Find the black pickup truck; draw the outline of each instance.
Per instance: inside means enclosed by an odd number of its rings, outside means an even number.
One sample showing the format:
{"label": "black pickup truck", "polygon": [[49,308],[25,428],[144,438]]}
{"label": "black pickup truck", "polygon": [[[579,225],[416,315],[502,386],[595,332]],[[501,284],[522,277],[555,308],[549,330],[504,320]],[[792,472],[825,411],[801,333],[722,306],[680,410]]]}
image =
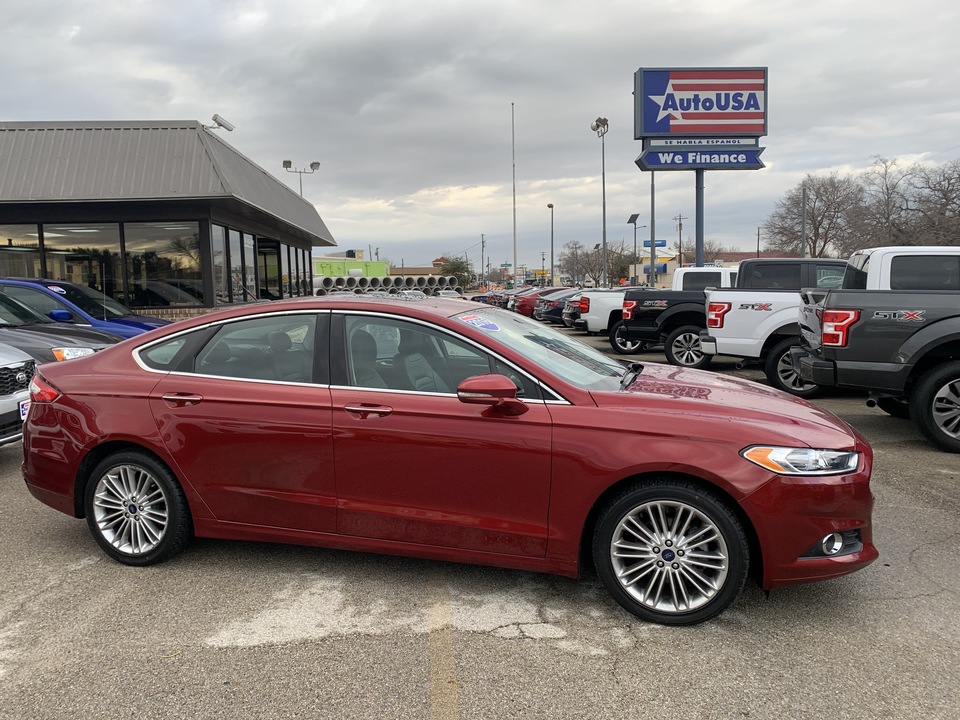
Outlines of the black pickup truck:
{"label": "black pickup truck", "polygon": [[929,440],[943,450],[960,453],[960,291],[886,290],[840,290],[806,291],[800,311],[801,345],[792,349],[792,361],[803,379],[820,385],[869,391],[867,403],[897,417],[910,417]]}
{"label": "black pickup truck", "polygon": [[[700,289],[691,291],[667,290],[627,291],[624,297],[622,314],[623,322],[619,331],[624,341],[649,344],[663,343],[665,356],[670,364],[694,368],[705,368],[711,361],[713,356],[704,352],[701,346],[701,331],[707,328],[707,319],[705,285]],[[740,262],[733,287],[742,290],[772,290],[797,292],[803,287],[821,285],[815,281],[816,268],[836,264],[838,285],[846,261],[820,258],[752,258]]]}

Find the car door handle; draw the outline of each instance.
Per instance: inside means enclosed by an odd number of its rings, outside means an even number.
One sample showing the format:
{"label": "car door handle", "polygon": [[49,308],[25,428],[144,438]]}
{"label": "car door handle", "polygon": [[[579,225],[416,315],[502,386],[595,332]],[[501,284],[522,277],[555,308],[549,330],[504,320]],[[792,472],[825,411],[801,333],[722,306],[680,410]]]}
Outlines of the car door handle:
{"label": "car door handle", "polygon": [[344,407],[344,411],[357,415],[362,419],[366,419],[371,415],[375,415],[379,417],[387,416],[393,412],[393,408],[381,405],[364,404],[358,405],[348,405]]}
{"label": "car door handle", "polygon": [[173,407],[186,407],[200,404],[204,398],[200,395],[172,393],[174,394],[166,394],[161,397],[167,403]]}

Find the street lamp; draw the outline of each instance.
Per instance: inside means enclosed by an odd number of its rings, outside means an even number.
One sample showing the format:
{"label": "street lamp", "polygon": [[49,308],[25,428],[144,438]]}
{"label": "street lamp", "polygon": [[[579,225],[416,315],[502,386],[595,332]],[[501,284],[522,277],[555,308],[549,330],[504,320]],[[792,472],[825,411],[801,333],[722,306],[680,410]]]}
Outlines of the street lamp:
{"label": "street lamp", "polygon": [[608,119],[599,116],[591,125],[591,128],[601,140],[602,154],[602,211],[603,215],[602,222],[602,261],[603,283],[604,287],[609,286],[606,231],[606,212],[605,189],[605,142],[604,137],[608,129]]}
{"label": "street lamp", "polygon": [[[638,212],[629,216],[627,223],[634,225],[634,261],[636,270],[635,273],[635,280],[639,285],[639,268],[640,266],[638,257],[637,238],[637,232],[638,226],[636,224],[639,217]],[[645,225],[638,227],[642,228],[648,227]]]}
{"label": "street lamp", "polygon": [[309,170],[303,169],[293,168],[291,160],[283,160],[282,165],[286,171],[299,174],[300,178],[300,194],[303,198],[302,175],[305,174],[312,174],[320,168],[320,163],[316,161],[310,163]]}
{"label": "street lamp", "polygon": [[554,276],[554,203],[547,203],[547,208],[549,208],[551,212],[551,222],[550,245],[551,268],[550,277],[550,287],[555,287]]}

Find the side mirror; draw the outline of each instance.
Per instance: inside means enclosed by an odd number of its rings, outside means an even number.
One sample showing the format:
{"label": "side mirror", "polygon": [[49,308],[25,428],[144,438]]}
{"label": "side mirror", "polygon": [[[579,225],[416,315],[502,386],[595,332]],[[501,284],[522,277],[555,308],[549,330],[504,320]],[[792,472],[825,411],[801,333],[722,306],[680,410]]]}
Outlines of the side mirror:
{"label": "side mirror", "polygon": [[74,322],[73,314],[69,310],[61,309],[54,309],[49,312],[49,317],[53,320],[59,322]]}
{"label": "side mirror", "polygon": [[466,404],[488,405],[500,414],[510,416],[518,416],[528,411],[528,407],[522,402],[516,398],[517,387],[509,378],[498,374],[486,374],[468,378],[461,382],[457,389],[458,400]]}

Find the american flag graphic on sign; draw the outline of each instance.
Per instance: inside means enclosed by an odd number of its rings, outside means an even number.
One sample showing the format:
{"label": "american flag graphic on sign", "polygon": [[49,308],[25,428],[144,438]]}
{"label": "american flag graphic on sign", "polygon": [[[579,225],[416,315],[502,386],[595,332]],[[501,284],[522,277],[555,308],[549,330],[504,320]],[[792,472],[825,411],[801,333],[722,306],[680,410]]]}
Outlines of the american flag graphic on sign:
{"label": "american flag graphic on sign", "polygon": [[639,70],[637,81],[638,97],[642,98],[638,111],[642,114],[637,125],[638,137],[674,136],[681,135],[696,136],[739,135],[758,136],[766,134],[766,68],[741,68],[737,69],[701,69]]}

